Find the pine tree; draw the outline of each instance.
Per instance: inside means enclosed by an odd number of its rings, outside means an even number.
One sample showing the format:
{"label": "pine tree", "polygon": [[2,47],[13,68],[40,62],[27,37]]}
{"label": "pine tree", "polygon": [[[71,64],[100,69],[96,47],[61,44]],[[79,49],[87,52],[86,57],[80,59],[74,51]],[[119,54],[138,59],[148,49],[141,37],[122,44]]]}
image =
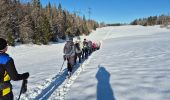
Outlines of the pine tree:
{"label": "pine tree", "polygon": [[41,42],[44,44],[48,44],[48,43],[52,38],[52,33],[50,25],[48,18],[44,15],[43,18],[41,25],[41,30],[42,28],[41,32],[44,34],[42,34],[42,38]]}
{"label": "pine tree", "polygon": [[59,4],[58,9],[60,11],[62,11],[62,7],[60,2]]}
{"label": "pine tree", "polygon": [[40,0],[33,0],[33,6],[36,7],[40,8],[41,6]]}
{"label": "pine tree", "polygon": [[21,24],[20,25],[20,33],[19,38],[20,36],[20,42],[24,43],[28,43],[32,42],[32,37],[34,36],[32,36],[34,33],[34,26],[35,26],[33,21],[30,15],[26,15],[23,19]]}
{"label": "pine tree", "polygon": [[51,25],[52,29],[52,41],[56,42],[57,40],[58,42],[58,23],[57,25],[58,19],[58,11],[56,6],[52,7],[52,24],[51,22],[52,26]]}

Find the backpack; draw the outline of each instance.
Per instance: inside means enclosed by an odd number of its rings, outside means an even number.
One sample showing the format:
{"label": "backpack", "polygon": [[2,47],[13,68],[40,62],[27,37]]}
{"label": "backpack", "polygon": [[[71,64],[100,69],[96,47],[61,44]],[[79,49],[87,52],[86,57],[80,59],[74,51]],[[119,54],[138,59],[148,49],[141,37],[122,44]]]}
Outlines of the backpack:
{"label": "backpack", "polygon": [[80,44],[79,43],[75,43],[76,53],[81,53]]}

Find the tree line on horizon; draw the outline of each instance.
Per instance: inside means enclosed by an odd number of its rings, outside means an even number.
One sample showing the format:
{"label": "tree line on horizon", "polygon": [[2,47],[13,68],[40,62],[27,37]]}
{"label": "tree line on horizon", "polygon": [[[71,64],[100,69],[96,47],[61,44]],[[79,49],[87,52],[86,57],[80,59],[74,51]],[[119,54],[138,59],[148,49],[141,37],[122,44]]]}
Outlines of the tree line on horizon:
{"label": "tree line on horizon", "polygon": [[140,25],[147,26],[158,25],[162,25],[166,27],[166,26],[170,25],[170,16],[168,15],[162,15],[158,16],[151,16],[146,18],[142,18],[136,19],[129,24],[134,25]]}
{"label": "tree line on horizon", "polygon": [[1,0],[0,3],[1,8],[0,11],[0,37],[7,39],[8,43],[13,46],[18,42],[25,44],[26,43],[43,44],[47,44],[51,41],[57,42],[60,38],[65,40],[67,36],[69,37],[73,37],[83,35],[89,35],[91,31],[96,29],[99,25],[96,21],[88,19],[86,19],[84,15],[83,18],[79,16],[74,13],[71,13],[65,9],[63,9],[61,4],[57,5],[59,6],[54,5],[52,6],[50,2],[44,7],[42,7],[40,0],[32,0],[32,1],[25,4],[26,3],[21,3],[20,0]]}

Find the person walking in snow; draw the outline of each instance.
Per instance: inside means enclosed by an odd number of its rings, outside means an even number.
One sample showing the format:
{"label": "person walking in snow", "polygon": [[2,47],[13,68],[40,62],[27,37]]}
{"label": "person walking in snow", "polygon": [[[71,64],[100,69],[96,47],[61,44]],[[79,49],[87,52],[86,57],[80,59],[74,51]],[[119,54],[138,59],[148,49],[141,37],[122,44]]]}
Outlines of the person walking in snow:
{"label": "person walking in snow", "polygon": [[92,47],[93,51],[98,50],[100,49],[101,43],[99,42],[95,43],[97,42],[93,42],[92,45]]}
{"label": "person walking in snow", "polygon": [[88,56],[88,43],[86,39],[84,39],[83,43],[83,47],[82,51],[83,51],[82,56],[83,60],[85,57],[87,60]]}
{"label": "person walking in snow", "polygon": [[21,80],[25,80],[29,77],[29,73],[27,72],[22,74],[18,74],[17,69],[16,71],[15,65],[13,60],[6,52],[8,49],[7,41],[5,39],[1,38],[0,39],[0,100],[12,100],[14,99],[12,89],[12,85],[10,81],[12,80],[16,81]]}
{"label": "person walking in snow", "polygon": [[75,64],[77,60],[77,58],[79,58],[79,62],[80,64],[82,59],[81,58],[82,52],[81,41],[77,40],[75,43]]}
{"label": "person walking in snow", "polygon": [[95,51],[97,47],[95,42],[93,42],[92,45],[92,50]]}
{"label": "person walking in snow", "polygon": [[67,64],[68,74],[70,76],[72,72],[73,67],[75,62],[75,46],[72,38],[69,38],[69,41],[68,39],[64,47],[64,48],[63,52],[64,50],[64,60],[67,60]]}
{"label": "person walking in snow", "polygon": [[101,43],[99,41],[96,45],[96,49],[99,50],[100,49]]}
{"label": "person walking in snow", "polygon": [[92,41],[89,40],[88,43],[88,54],[90,55],[92,52]]}

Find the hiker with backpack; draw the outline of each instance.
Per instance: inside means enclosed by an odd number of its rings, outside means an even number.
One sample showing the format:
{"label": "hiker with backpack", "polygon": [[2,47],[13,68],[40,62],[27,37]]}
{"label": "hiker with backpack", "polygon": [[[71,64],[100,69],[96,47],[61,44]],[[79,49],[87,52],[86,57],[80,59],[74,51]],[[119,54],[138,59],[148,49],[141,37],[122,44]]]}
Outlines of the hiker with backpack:
{"label": "hiker with backpack", "polygon": [[92,52],[92,41],[89,40],[88,43],[88,54],[90,55]]}
{"label": "hiker with backpack", "polygon": [[78,41],[78,39],[75,43],[75,64],[77,60],[77,57],[79,59],[79,63],[81,63],[82,59],[81,57],[82,53],[81,41]]}
{"label": "hiker with backpack", "polygon": [[101,45],[101,42],[97,42],[99,43],[96,43],[96,50],[99,50]]}
{"label": "hiker with backpack", "polygon": [[101,43],[99,42],[93,42],[92,45],[92,50],[95,51],[100,49]]}
{"label": "hiker with backpack", "polygon": [[85,57],[87,60],[88,56],[88,43],[86,39],[84,39],[83,44],[82,52],[83,51],[82,56],[83,60]]}
{"label": "hiker with backpack", "polygon": [[72,72],[73,67],[75,63],[75,46],[72,38],[69,38],[69,40],[67,40],[66,44],[65,44],[63,52],[64,52],[64,60],[67,60],[67,64],[68,74],[70,76]]}
{"label": "hiker with backpack", "polygon": [[5,39],[1,38],[0,39],[0,100],[14,100],[13,92],[12,91],[12,85],[10,81],[12,80],[14,81],[23,80],[27,80],[29,76],[29,73],[27,72],[22,74],[18,74],[17,69],[16,71],[15,65],[13,60],[6,52],[8,49],[7,41]]}
{"label": "hiker with backpack", "polygon": [[92,50],[95,51],[97,47],[95,42],[93,42],[92,45]]}

